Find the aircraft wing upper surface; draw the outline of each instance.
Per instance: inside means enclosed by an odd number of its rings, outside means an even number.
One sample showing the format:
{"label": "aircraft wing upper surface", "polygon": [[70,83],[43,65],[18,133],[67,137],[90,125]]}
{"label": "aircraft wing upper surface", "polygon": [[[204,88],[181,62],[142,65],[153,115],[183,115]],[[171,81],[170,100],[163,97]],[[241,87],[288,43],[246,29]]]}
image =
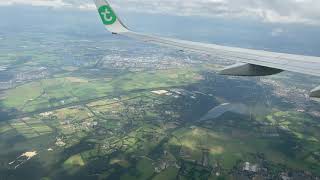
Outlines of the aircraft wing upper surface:
{"label": "aircraft wing upper surface", "polygon": [[[186,50],[200,53],[212,55],[226,59],[235,61],[240,63],[226,68],[219,73],[219,74],[241,76],[262,76],[275,74],[284,70],[294,72],[316,76],[320,76],[320,57],[305,56],[281,53],[270,52],[266,51],[230,47],[213,44],[209,44],[161,37],[130,31],[121,21],[116,15],[106,0],[94,0],[103,23],[109,31],[110,31],[114,34],[119,34],[147,42],[172,47],[183,50]],[[311,97],[320,97],[320,86],[311,91]]]}

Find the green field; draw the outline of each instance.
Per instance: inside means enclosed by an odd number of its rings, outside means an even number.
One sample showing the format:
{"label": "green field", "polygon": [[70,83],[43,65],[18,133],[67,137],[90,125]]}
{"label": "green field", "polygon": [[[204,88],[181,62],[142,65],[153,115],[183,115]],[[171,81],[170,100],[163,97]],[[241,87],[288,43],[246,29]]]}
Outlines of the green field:
{"label": "green field", "polygon": [[195,70],[176,69],[178,70],[167,70],[150,72],[132,73],[126,74],[113,79],[112,81],[94,80],[78,77],[61,77],[52,79],[48,79],[30,83],[20,86],[6,92],[6,97],[2,103],[6,108],[14,108],[20,111],[27,112],[33,111],[37,109],[53,107],[69,103],[76,102],[79,100],[85,100],[109,95],[125,93],[135,90],[146,89],[169,88],[175,86],[180,86],[194,83],[199,75]]}
{"label": "green field", "polygon": [[[97,30],[88,25],[92,20],[74,13],[70,16],[62,18],[71,20],[67,25],[77,25],[69,29],[62,22],[60,26],[47,26],[47,19],[43,30],[39,33],[37,26],[30,26],[31,32],[9,32],[0,36],[5,38],[1,41],[0,56],[1,75],[6,76],[0,82],[13,85],[0,90],[0,179],[12,180],[21,179],[31,179],[54,180],[58,179],[83,180],[91,179],[102,180],[170,180],[179,179],[183,180],[264,179],[280,179],[283,174],[294,175],[295,173],[304,175],[302,179],[313,179],[307,177],[320,176],[320,132],[318,103],[302,97],[306,89],[310,90],[310,84],[318,84],[317,80],[312,80],[287,74],[261,78],[251,78],[229,77],[217,75],[216,71],[223,68],[226,64],[213,63],[221,60],[214,57],[161,48],[157,46],[140,44],[135,41],[122,40],[112,36],[103,38],[92,33]],[[228,111],[218,117],[204,121],[199,120],[212,109],[224,103],[243,105],[246,110],[237,113]],[[258,167],[258,172],[249,172],[243,167],[247,162]],[[288,97],[282,90],[299,97]],[[79,27],[78,20],[87,22]],[[28,152],[36,155],[27,158]],[[54,30],[53,34],[44,33]],[[272,84],[273,79],[278,83]]]}

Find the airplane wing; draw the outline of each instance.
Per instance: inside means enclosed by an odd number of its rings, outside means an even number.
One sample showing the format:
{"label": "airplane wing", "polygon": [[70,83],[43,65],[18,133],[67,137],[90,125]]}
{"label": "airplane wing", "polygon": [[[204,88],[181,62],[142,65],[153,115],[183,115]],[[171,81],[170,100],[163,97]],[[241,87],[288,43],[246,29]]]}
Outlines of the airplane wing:
{"label": "airplane wing", "polygon": [[[122,22],[113,10],[110,5],[106,0],[94,0],[103,23],[107,29],[114,34],[118,34],[137,39],[142,41],[171,47],[189,51],[212,55],[226,59],[238,62],[237,64],[227,67],[219,73],[223,75],[246,76],[263,76],[275,74],[284,71],[289,71],[320,77],[320,57],[306,56],[271,52],[260,50],[247,49],[223,46],[214,44],[209,44],[161,37],[135,32],[128,29]],[[310,97],[320,97],[320,86],[311,91]]]}

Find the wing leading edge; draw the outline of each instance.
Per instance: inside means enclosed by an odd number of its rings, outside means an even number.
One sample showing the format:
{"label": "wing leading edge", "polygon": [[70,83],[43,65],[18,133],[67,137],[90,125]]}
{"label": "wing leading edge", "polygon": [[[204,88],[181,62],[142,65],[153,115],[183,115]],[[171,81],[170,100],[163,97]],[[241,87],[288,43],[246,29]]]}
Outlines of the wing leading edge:
{"label": "wing leading edge", "polygon": [[[305,56],[281,53],[270,52],[266,51],[229,47],[213,44],[209,44],[161,37],[134,32],[130,30],[124,25],[106,0],[94,0],[103,23],[107,29],[114,34],[118,34],[137,39],[142,41],[189,51],[212,55],[226,59],[235,61],[240,63],[234,66],[228,67],[221,71],[221,74],[240,76],[264,76],[278,73],[284,70],[294,72],[316,76],[320,76],[320,57]],[[310,96],[320,98],[320,86],[312,90]]]}

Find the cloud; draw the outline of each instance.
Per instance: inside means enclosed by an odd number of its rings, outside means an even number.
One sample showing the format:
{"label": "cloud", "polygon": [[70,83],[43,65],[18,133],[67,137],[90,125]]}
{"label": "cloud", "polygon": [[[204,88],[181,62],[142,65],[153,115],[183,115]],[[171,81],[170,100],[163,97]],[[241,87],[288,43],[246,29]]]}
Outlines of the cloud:
{"label": "cloud", "polygon": [[185,16],[201,16],[214,17],[254,19],[270,23],[297,23],[319,25],[320,23],[320,0],[182,0],[124,0],[120,1],[112,0],[113,4],[130,11],[143,11],[153,13],[171,14]]}
{"label": "cloud", "polygon": [[24,5],[41,6],[56,7],[56,8],[60,7],[64,7],[71,6],[73,5],[65,2],[66,1],[60,0],[0,0],[0,5],[4,6],[17,5]]}
{"label": "cloud", "polygon": [[[125,11],[150,13],[165,14],[184,16],[201,16],[210,17],[252,19],[269,23],[292,24],[292,23],[314,25],[320,25],[320,0],[120,0],[110,0],[115,9],[120,9]],[[38,6],[67,7],[71,6],[83,10],[93,10],[94,6],[91,0],[0,0],[0,5],[27,4]]]}
{"label": "cloud", "polygon": [[287,31],[281,28],[274,28],[271,33],[271,34],[273,37],[282,36],[280,35],[284,33]]}

